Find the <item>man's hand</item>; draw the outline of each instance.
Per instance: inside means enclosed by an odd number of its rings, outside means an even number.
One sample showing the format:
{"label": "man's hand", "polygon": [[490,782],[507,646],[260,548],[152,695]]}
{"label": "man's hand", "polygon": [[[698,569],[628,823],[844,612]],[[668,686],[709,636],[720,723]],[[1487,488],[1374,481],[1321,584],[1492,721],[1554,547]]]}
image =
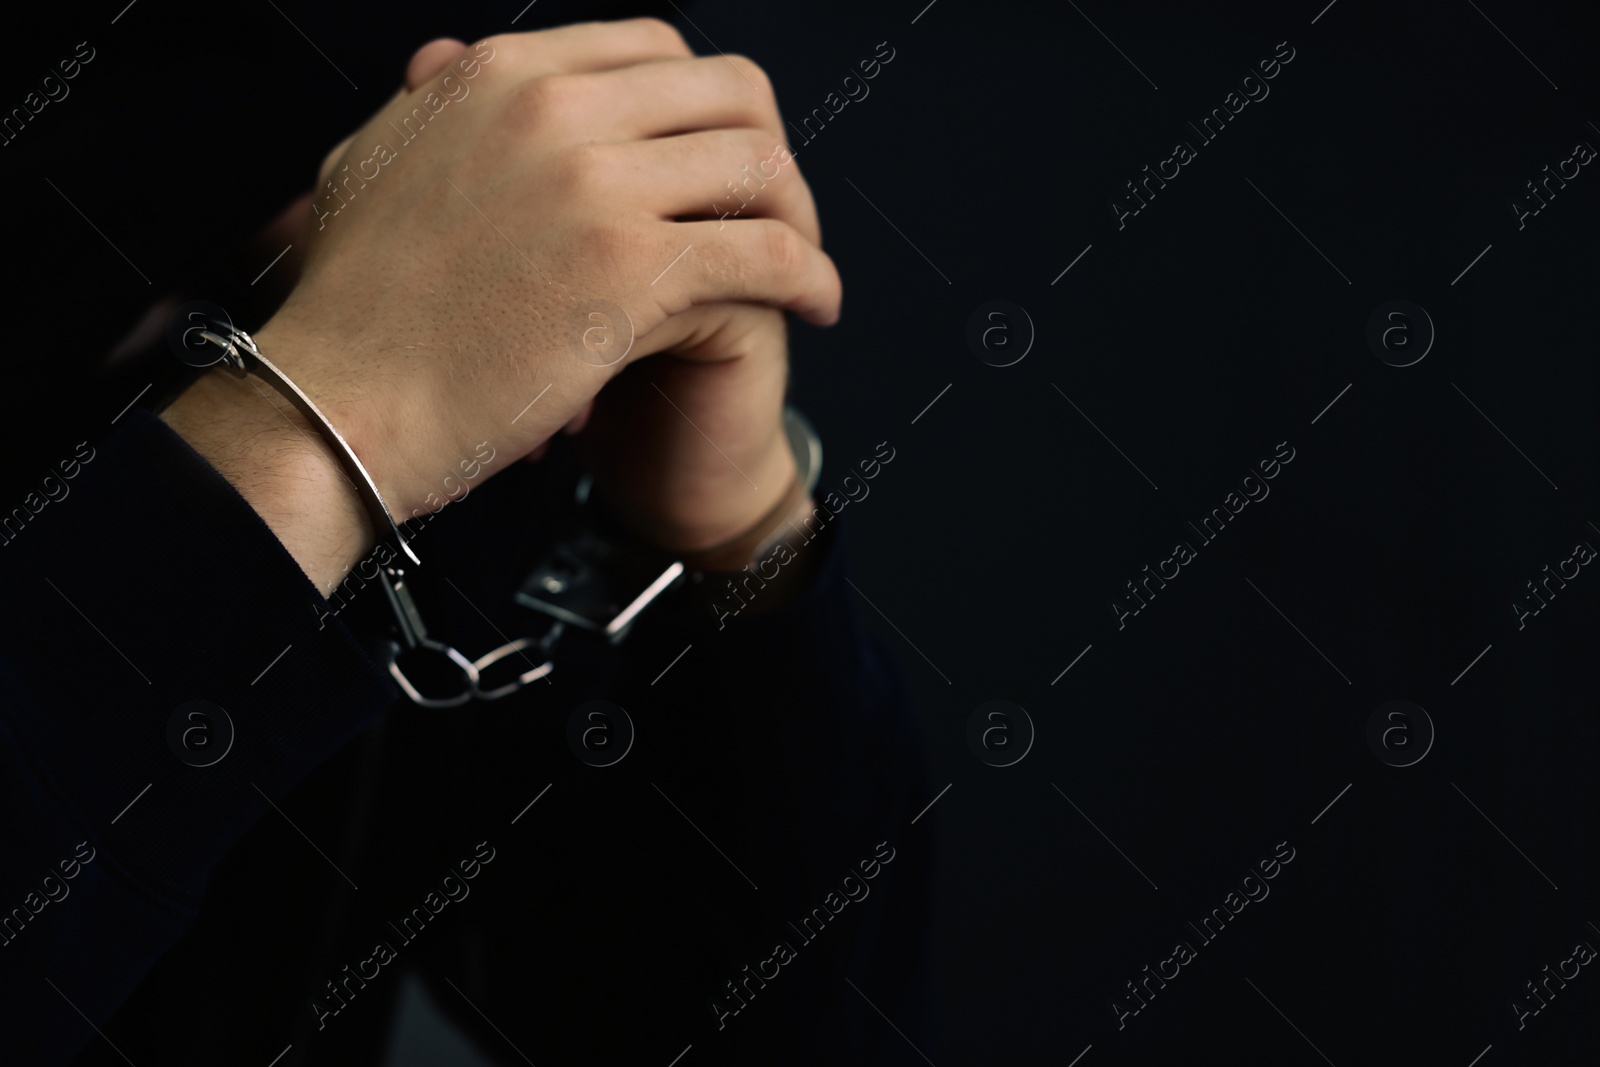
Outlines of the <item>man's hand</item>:
{"label": "man's hand", "polygon": [[[356,450],[398,518],[443,506],[447,478],[486,441],[502,465],[531,451],[579,413],[626,365],[692,338],[674,318],[697,309],[746,301],[787,309],[823,325],[836,319],[841,285],[831,262],[814,244],[815,212],[799,180],[773,183],[770,216],[704,222],[709,196],[750,162],[770,156],[777,111],[762,71],[743,57],[694,59],[674,29],[649,19],[495,37],[457,54],[445,71],[386,105],[331,166],[299,285],[277,315],[255,335],[263,351],[315,400]],[[621,307],[632,328],[632,347],[608,367],[576,344],[596,320],[583,314],[601,302]],[[301,562],[324,589],[371,544],[372,530],[332,537],[285,537],[285,517],[263,514],[286,542],[340,544],[332,558]],[[182,397],[167,418],[206,455],[232,448],[197,429],[224,395],[213,388],[208,396]],[[305,461],[305,440],[287,415],[274,448]],[[327,500],[307,515],[354,514],[350,501]],[[330,492],[354,492],[339,476]]]}
{"label": "man's hand", "polygon": [[780,421],[788,366],[785,325],[781,311],[752,305],[721,305],[684,314],[670,325],[686,334],[668,353],[630,368],[602,391],[576,442],[602,493],[637,533],[670,550],[691,553],[726,543],[758,523],[784,496],[798,473]]}
{"label": "man's hand", "polygon": [[[745,302],[699,307],[675,317],[655,332],[662,356],[639,364],[610,384],[565,427],[570,433],[585,428],[578,443],[603,492],[641,535],[668,549],[692,552],[728,541],[767,515],[797,474],[780,422],[787,375],[787,330],[781,311]],[[748,159],[704,192],[708,207],[719,218],[771,218],[788,223],[820,248],[820,229],[813,199],[788,150],[779,113],[774,106],[764,132],[771,134],[764,155]],[[406,89],[417,90],[441,72],[465,45],[446,39],[426,44],[409,62]],[[330,173],[335,154],[323,168]]]}

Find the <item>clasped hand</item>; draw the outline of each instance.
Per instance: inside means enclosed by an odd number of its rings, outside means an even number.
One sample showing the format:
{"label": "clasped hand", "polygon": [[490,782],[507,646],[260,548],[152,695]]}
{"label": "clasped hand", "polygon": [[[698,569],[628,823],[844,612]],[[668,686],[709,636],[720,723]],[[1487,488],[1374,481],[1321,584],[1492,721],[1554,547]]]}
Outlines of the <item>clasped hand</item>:
{"label": "clasped hand", "polygon": [[[640,19],[491,37],[470,48],[452,40],[432,41],[411,58],[403,89],[326,159],[304,214],[298,281],[277,313],[254,335],[262,351],[314,400],[354,448],[397,517],[428,509],[440,473],[486,440],[495,445],[493,473],[540,450],[562,428],[572,433],[607,498],[638,533],[673,551],[691,552],[731,540],[773,509],[795,477],[780,418],[788,364],[784,310],[822,326],[838,320],[841,292],[837,270],[822,250],[814,200],[789,153],[771,84],[756,63],[740,56],[695,57],[675,29],[656,19]],[[210,375],[168,407],[165,419],[237,486],[324,590],[379,536],[324,446],[258,388]],[[593,322],[610,332],[594,345]]]}

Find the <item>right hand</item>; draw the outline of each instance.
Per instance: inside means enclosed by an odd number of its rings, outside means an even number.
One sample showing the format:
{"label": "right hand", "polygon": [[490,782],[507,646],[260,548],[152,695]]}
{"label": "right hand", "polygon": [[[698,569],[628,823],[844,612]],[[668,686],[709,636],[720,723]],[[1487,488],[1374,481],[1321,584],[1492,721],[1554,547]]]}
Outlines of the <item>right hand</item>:
{"label": "right hand", "polygon": [[[810,196],[798,178],[764,193],[754,218],[696,221],[746,164],[769,156],[781,122],[765,73],[743,56],[696,59],[676,31],[657,19],[631,19],[494,37],[454,56],[427,84],[400,92],[322,168],[350,203],[324,184],[298,287],[255,337],[263,354],[313,399],[358,454],[398,521],[445,505],[446,478],[488,441],[499,469],[529,453],[577,415],[629,363],[683,341],[666,322],[694,307],[744,300],[788,310],[822,326],[837,321],[841,286],[833,263],[801,230],[816,230]],[[354,487],[331,466],[331,452],[291,416],[268,410],[239,382],[207,375],[162,416],[244,495],[317,584],[327,590],[383,532],[371,528]],[[618,363],[574,354],[572,342],[592,326],[577,311],[597,300],[625,309],[635,340]],[[413,73],[437,61],[437,41],[413,60]],[[422,132],[399,136],[407,117]]]}
{"label": "right hand", "polygon": [[[576,415],[623,366],[674,343],[673,330],[651,335],[670,318],[699,305],[745,300],[790,310],[820,325],[836,320],[841,285],[832,261],[793,226],[774,217],[674,222],[701,214],[745,164],[770,155],[777,108],[764,73],[745,57],[694,58],[676,30],[659,20],[641,19],[493,37],[459,53],[437,78],[390,101],[325,169],[345,199],[323,186],[300,283],[277,314],[255,334],[262,352],[312,397],[361,458],[398,519],[442,506],[444,477],[486,440],[502,466],[530,452]],[[579,357],[571,344],[588,327],[577,311],[601,300],[624,308],[635,336],[626,357],[606,367]],[[774,195],[768,214],[793,207]],[[397,130],[422,126],[407,143]]]}

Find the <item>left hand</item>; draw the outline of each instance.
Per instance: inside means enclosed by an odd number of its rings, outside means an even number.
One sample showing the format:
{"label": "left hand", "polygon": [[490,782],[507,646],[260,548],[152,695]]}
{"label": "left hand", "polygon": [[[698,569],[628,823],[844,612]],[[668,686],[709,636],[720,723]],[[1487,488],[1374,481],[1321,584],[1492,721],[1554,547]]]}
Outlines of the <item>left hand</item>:
{"label": "left hand", "polygon": [[[674,317],[651,333],[650,346],[660,354],[631,365],[567,426],[606,500],[639,535],[668,550],[687,553],[721,544],[751,529],[782,499],[796,476],[796,465],[781,425],[788,366],[787,323],[780,309],[752,303],[723,303],[698,307]],[[706,207],[726,220],[760,217],[784,220],[820,248],[821,238],[814,201],[787,148],[775,103],[772,124],[762,129],[765,155],[744,160],[748,167],[719,176],[739,187],[743,196],[706,182]],[[463,47],[459,41],[432,41],[412,58],[405,77],[408,92],[427,82]],[[703,270],[693,248],[671,270]],[[707,180],[693,173],[678,180]]]}
{"label": "left hand", "polygon": [[[798,473],[783,427],[782,412],[788,369],[787,323],[783,312],[770,306],[742,302],[704,305],[679,314],[648,334],[653,357],[631,364],[566,426],[606,501],[642,537],[673,552],[690,553],[729,542],[752,530],[784,498]],[[704,184],[706,207],[727,226],[755,217],[783,220],[820,249],[822,236],[813,197],[788,150],[775,101],[771,123],[745,139],[734,162],[713,173],[659,172],[660,212],[667,217],[687,199],[681,188]],[[701,271],[712,259],[693,247],[670,270]],[[670,161],[670,137],[653,141]],[[811,503],[807,496],[793,515],[810,515]]]}
{"label": "left hand", "polygon": [[606,500],[640,536],[671,551],[688,553],[721,544],[751,529],[780,502],[798,473],[782,427],[782,409],[788,368],[786,326],[781,310],[743,303],[711,305],[677,316],[661,329],[679,330],[683,336],[660,354],[632,365],[600,391],[577,439],[578,447]]}

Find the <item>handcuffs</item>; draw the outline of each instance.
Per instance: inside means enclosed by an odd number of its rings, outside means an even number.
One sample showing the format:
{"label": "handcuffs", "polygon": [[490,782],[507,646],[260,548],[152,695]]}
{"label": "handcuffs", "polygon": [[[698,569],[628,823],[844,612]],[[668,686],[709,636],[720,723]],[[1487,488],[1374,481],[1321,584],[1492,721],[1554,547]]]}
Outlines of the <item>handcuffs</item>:
{"label": "handcuffs", "polygon": [[[205,345],[220,353],[216,362],[265,379],[324,435],[371,515],[381,541],[393,539],[399,551],[377,567],[392,618],[383,644],[389,674],[412,703],[425,708],[459,707],[472,700],[497,701],[553,673],[564,637],[577,634],[613,647],[625,639],[638,617],[693,571],[693,557],[678,558],[631,542],[599,517],[591,501],[592,480],[586,473],[577,481],[573,525],[520,584],[513,599],[548,624],[543,633],[511,639],[474,660],[431,635],[410,592],[407,569],[421,563],[358,456],[310,398],[261,353],[250,335],[217,315],[199,315],[203,323],[184,330],[182,344],[191,351]],[[785,404],[782,420],[786,439],[796,459],[798,484],[808,496],[818,483],[821,465],[821,443],[813,427],[797,409]],[[460,677],[459,689],[447,696],[429,696],[419,688],[401,662],[425,653],[444,659]],[[484,674],[502,661],[520,654],[532,667],[496,687],[485,685]],[[792,509],[796,493],[793,488],[785,501]]]}

